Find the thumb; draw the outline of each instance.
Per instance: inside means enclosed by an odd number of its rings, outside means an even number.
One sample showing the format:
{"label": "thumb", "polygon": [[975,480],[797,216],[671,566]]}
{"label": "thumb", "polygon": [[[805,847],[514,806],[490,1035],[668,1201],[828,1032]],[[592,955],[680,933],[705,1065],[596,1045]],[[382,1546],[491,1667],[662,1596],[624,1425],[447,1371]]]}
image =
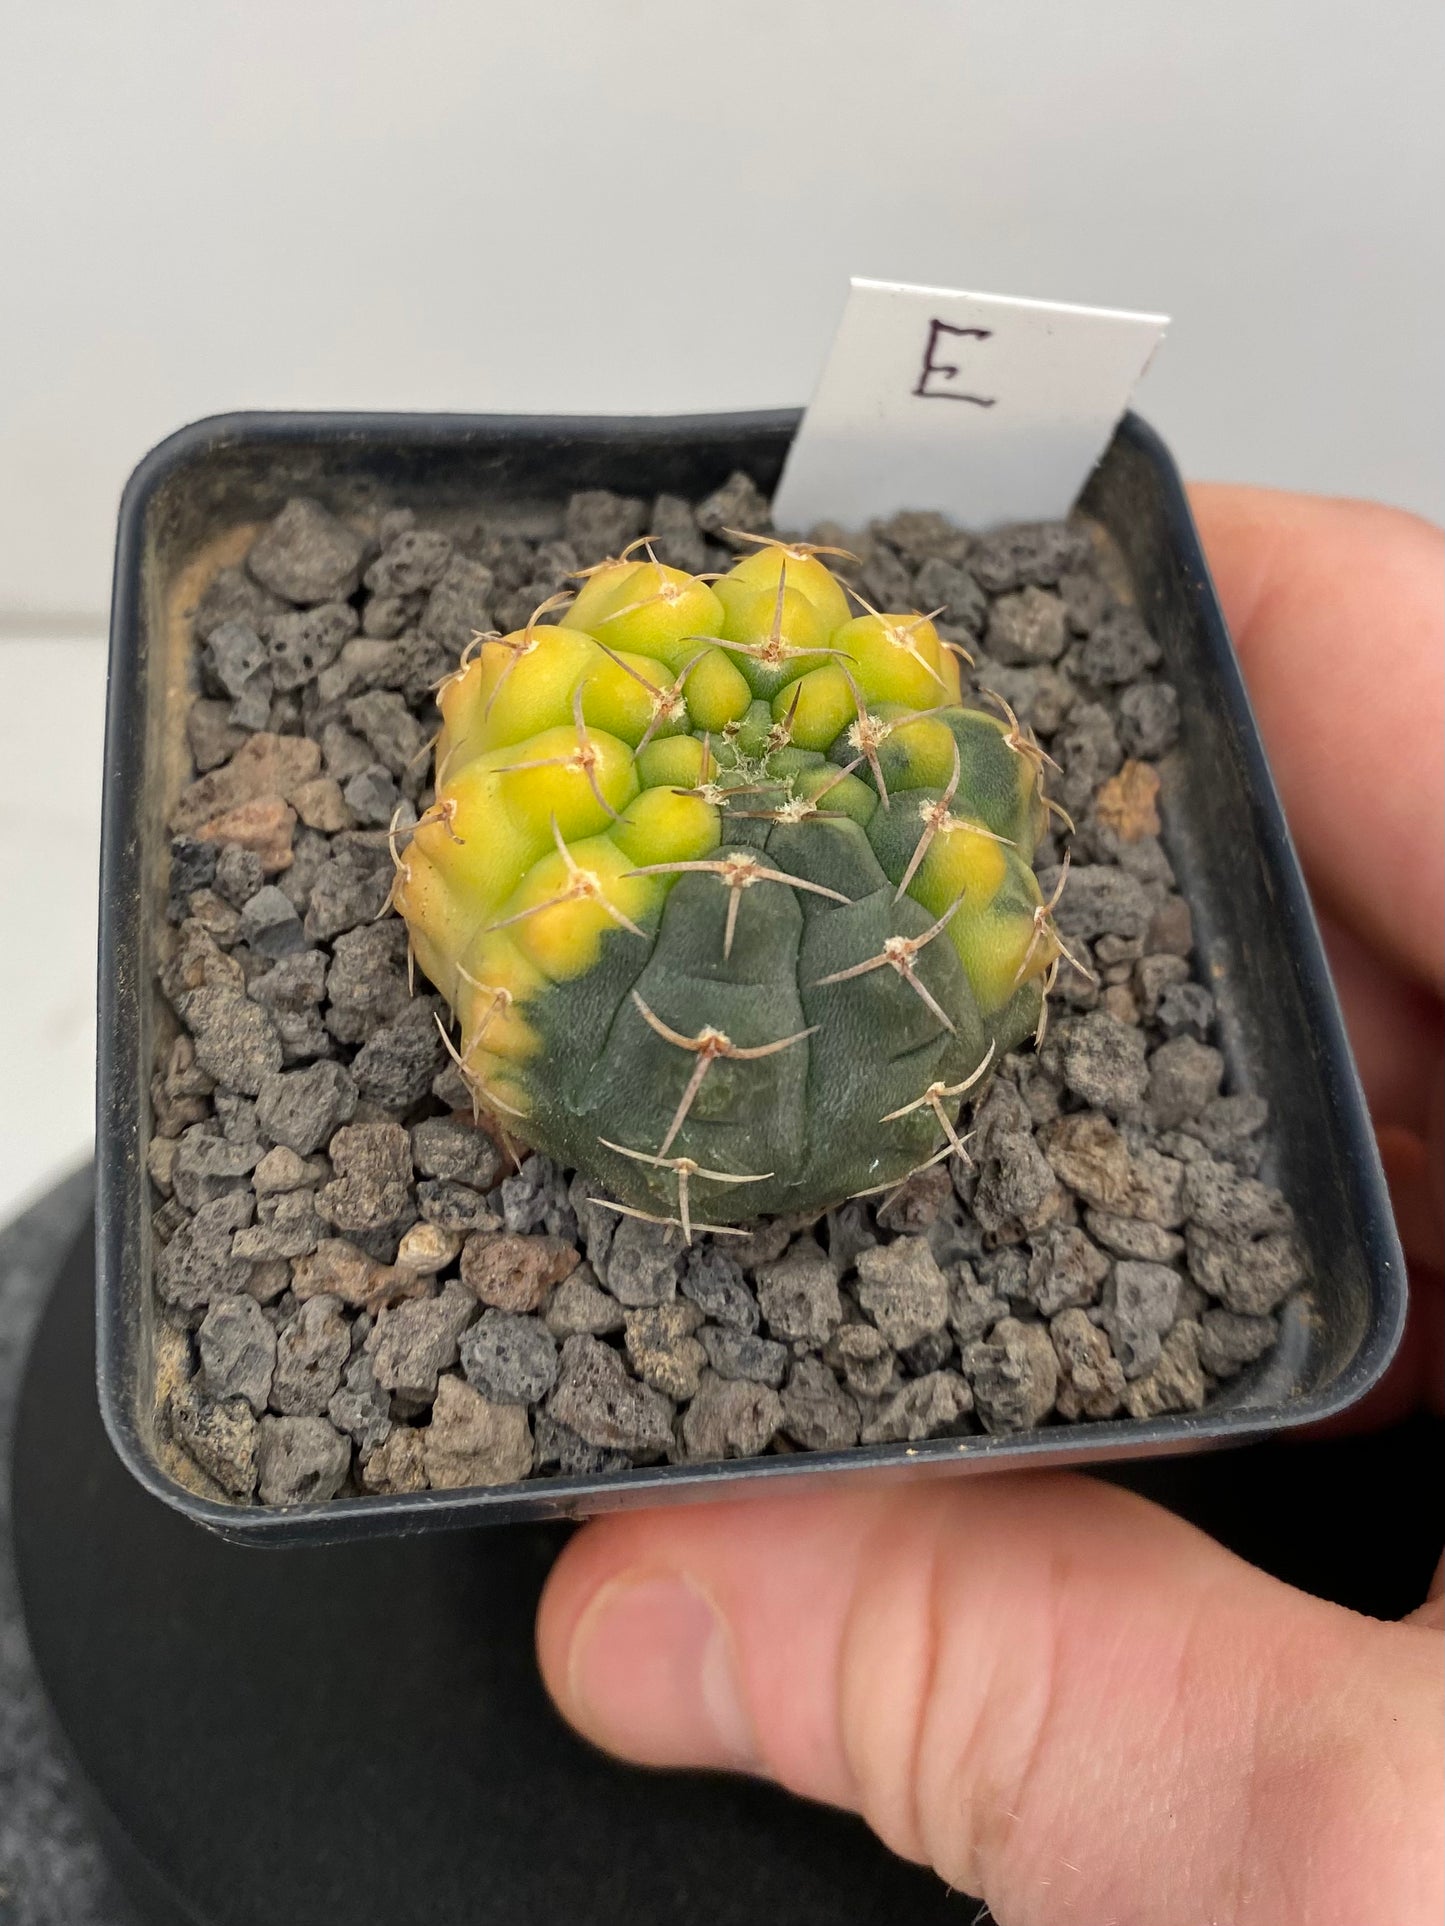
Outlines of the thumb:
{"label": "thumb", "polygon": [[1382,1625],[1294,1592],[1244,1564],[1178,1519],[1124,1492],[1083,1478],[1023,1475],[867,1493],[781,1498],[612,1517],[583,1529],[564,1550],[544,1593],[537,1640],[545,1679],[562,1712],[596,1743],[641,1763],[734,1768],[764,1774],[800,1794],[858,1810],[889,1847],[986,1900],[1001,1926],[1193,1926],[1354,1926],[1367,1917],[1412,1926],[1441,1919],[1442,1869],[1434,1819],[1441,1781],[1440,1638],[1427,1624]]}

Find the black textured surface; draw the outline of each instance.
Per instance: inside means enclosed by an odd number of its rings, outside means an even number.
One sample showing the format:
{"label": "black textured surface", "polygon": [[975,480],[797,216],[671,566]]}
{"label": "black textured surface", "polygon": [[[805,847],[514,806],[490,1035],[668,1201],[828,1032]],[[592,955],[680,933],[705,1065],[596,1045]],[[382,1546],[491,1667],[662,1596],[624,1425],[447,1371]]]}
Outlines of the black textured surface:
{"label": "black textured surface", "polygon": [[[147,1918],[243,1926],[274,1920],[293,1926],[487,1926],[490,1921],[691,1922],[696,1926],[876,1926],[960,1920],[959,1902],[931,1874],[892,1859],[859,1822],[746,1781],[626,1770],[587,1748],[562,1726],[543,1695],[531,1650],[534,1601],[565,1531],[538,1525],[270,1555],[226,1544],[153,1501],[130,1479],[101,1430],[91,1377],[93,1261],[88,1236],[71,1253],[39,1333],[21,1405],[16,1468],[17,1559],[36,1659],[62,1724],[127,1851],[126,1879],[145,1888]],[[39,1913],[33,1926],[89,1926],[92,1917]]]}
{"label": "black textured surface", "polygon": [[[18,1563],[37,1661],[73,1748],[98,1793],[106,1839],[150,1926],[321,1926],[509,1920],[795,1926],[972,1920],[971,1904],[887,1856],[856,1823],[746,1783],[616,1768],[572,1740],[549,1711],[530,1652],[533,1602],[561,1533],[537,1526],[265,1555],[211,1537],[146,1496],[114,1457],[98,1422],[90,1373],[92,1264],[88,1228],[72,1250],[36,1342],[22,1401],[16,1483]],[[1441,1443],[1439,1422],[1420,1420],[1365,1439],[1259,1445],[1233,1453],[1133,1467],[1123,1480],[1189,1516],[1280,1576],[1363,1611],[1397,1615],[1421,1598],[1440,1542],[1440,1488],[1420,1475]],[[0,1559],[0,1896],[2,1926],[131,1926],[132,1916],[112,1894],[41,1713]],[[0,1239],[0,1434],[19,1349],[61,1242],[86,1206],[83,1179]]]}
{"label": "black textured surface", "polygon": [[29,1342],[59,1263],[78,1233],[89,1234],[92,1181],[88,1169],[68,1179],[0,1232],[0,1926],[130,1926],[131,1916],[114,1890],[51,1725],[30,1656],[11,1557],[11,1445],[14,1414]]}

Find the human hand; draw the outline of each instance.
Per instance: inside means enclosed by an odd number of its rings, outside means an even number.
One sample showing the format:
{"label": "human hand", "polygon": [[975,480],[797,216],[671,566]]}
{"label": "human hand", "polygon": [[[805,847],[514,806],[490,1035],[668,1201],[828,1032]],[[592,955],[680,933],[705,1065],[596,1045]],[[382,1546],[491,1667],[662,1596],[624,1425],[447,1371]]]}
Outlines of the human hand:
{"label": "human hand", "polygon": [[1395,1366],[1366,1409],[1376,1418],[1425,1403],[1441,1408],[1442,1269],[1445,1265],[1445,951],[1445,665],[1442,661],[1442,547],[1440,531],[1417,519],[1382,507],[1216,485],[1194,488],[1192,503],[1315,905],[1379,1142],[1412,1281],[1411,1320]]}
{"label": "human hand", "polygon": [[[1022,1475],[636,1513],[591,1523],[563,1551],[542,1600],[537,1638],[544,1677],[563,1712],[596,1743],[641,1763],[740,1769],[861,1813],[888,1846],[984,1899],[1002,1926],[1360,1926],[1438,1926],[1445,1900],[1440,1834],[1443,1603],[1438,1593],[1400,1625],[1371,1621],[1281,1585],[1145,1500],[1082,1477]],[[1442,1085],[1441,541],[1435,530],[1385,509],[1210,487],[1194,503],[1290,819],[1317,900],[1422,1298],[1397,1404],[1439,1381]]]}

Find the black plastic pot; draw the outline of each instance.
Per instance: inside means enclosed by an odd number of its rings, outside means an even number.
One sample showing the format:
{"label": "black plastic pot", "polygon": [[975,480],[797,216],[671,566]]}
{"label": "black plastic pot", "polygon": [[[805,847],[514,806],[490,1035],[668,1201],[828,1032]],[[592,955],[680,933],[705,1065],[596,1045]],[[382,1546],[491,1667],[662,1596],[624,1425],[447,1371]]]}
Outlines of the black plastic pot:
{"label": "black plastic pot", "polygon": [[154,943],[165,901],[165,809],[182,778],[177,747],[190,670],[184,623],[167,617],[167,602],[188,563],[228,528],[272,516],[292,493],[311,493],[345,516],[388,505],[501,512],[520,526],[586,486],[701,496],[740,466],[771,488],[799,417],[790,412],[658,419],[255,414],[218,418],[185,428],[149,454],[131,478],[121,506],[112,622],[101,889],[98,1159],[98,1379],[105,1426],[127,1467],[155,1496],[226,1537],[264,1544],[328,1541],[792,1487],[824,1478],[906,1476],[1063,1463],[1079,1465],[1228,1444],[1331,1416],[1360,1397],[1385,1369],[1404,1323],[1405,1273],[1376,1149],[1308,899],[1176,468],[1159,438],[1135,416],[1125,417],[1081,504],[1113,536],[1181,699],[1182,773],[1169,810],[1169,852],[1191,906],[1203,970],[1215,994],[1232,1089],[1258,1091],[1270,1101],[1278,1181],[1297,1208],[1313,1281],[1288,1307],[1276,1350],[1202,1412],[726,1463],[669,1466],[495,1488],[346,1499],[280,1511],[201,1498],[168,1475],[159,1452],[146,1145],[155,1024]]}

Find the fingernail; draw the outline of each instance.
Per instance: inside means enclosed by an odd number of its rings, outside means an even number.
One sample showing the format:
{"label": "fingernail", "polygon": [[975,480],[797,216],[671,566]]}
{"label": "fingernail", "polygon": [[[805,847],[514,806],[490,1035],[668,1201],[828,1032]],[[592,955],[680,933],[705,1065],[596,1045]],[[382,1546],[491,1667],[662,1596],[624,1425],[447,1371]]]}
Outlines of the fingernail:
{"label": "fingernail", "polygon": [[573,1635],[567,1678],[573,1716],[586,1733],[604,1747],[642,1763],[708,1765],[746,1769],[756,1766],[755,1742],[739,1691],[731,1640],[726,1625],[706,1595],[679,1574],[627,1574],[606,1584],[588,1605]]}

